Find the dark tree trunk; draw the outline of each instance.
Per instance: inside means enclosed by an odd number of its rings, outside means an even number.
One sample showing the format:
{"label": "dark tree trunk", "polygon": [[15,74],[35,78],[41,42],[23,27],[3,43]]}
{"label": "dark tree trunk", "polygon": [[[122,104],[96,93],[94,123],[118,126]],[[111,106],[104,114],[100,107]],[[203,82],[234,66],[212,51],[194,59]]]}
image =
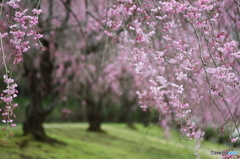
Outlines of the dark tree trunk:
{"label": "dark tree trunk", "polygon": [[136,129],[133,123],[132,114],[132,109],[131,111],[132,107],[126,98],[124,102],[123,100],[123,106],[122,104],[123,110],[125,121],[128,127],[132,129]]}
{"label": "dark tree trunk", "polygon": [[42,106],[42,102],[38,95],[36,94],[37,95],[33,95],[32,100],[30,106],[29,104],[26,110],[26,119],[23,125],[23,127],[24,135],[31,134],[35,137],[35,139],[42,141],[46,141],[47,140],[47,136],[45,132],[43,127],[43,123],[45,118],[45,114]]}
{"label": "dark tree trunk", "polygon": [[[48,49],[41,54],[40,63],[40,69],[35,68],[34,64],[33,63],[33,59],[30,57],[25,57],[24,63],[25,75],[26,76],[27,76],[30,88],[31,98],[30,104],[27,106],[26,113],[26,119],[23,125],[23,129],[24,135],[31,134],[35,137],[35,139],[42,141],[49,141],[50,138],[48,138],[44,130],[43,125],[46,116],[52,111],[54,107],[53,102],[46,108],[43,107],[43,102],[52,92],[52,80],[53,62],[49,50],[49,44],[47,40],[42,40],[42,42],[46,48]],[[39,74],[40,76],[37,75]]]}
{"label": "dark tree trunk", "polygon": [[134,125],[133,116],[132,118],[133,114],[133,108],[136,103],[136,98],[130,99],[129,100],[128,94],[129,96],[129,91],[125,92],[124,92],[122,96],[121,103],[122,103],[121,106],[122,104],[123,113],[127,127],[128,127],[132,129],[137,129]]}
{"label": "dark tree trunk", "polygon": [[32,116],[34,115],[29,116],[27,120],[23,123],[23,127],[24,135],[28,135],[29,134],[33,135],[36,140],[41,141],[46,141],[50,138],[48,138],[42,125],[43,123],[43,119],[44,118],[40,117],[40,113],[36,113],[38,112],[34,113],[31,114],[37,114],[37,116]]}
{"label": "dark tree trunk", "polygon": [[102,120],[101,114],[101,110],[100,106],[87,106],[87,116],[89,125],[88,129],[89,131],[102,132],[101,126]]}
{"label": "dark tree trunk", "polygon": [[23,125],[23,129],[24,135],[31,134],[35,137],[35,139],[42,141],[45,141],[47,138],[46,134],[43,127],[43,124],[46,114],[42,105],[43,101],[43,95],[40,89],[42,87],[39,87],[39,80],[36,76],[36,72],[33,72],[30,78],[29,79],[30,83],[31,99],[30,104],[27,106],[25,114],[26,115],[26,119]]}
{"label": "dark tree trunk", "polygon": [[86,101],[87,103],[87,108],[86,106],[87,112],[87,118],[89,125],[88,130],[90,131],[99,132],[103,132],[102,128],[101,130],[102,117],[102,113],[101,115],[102,109],[101,103],[99,103],[99,105],[96,104],[92,101],[88,100]]}
{"label": "dark tree trunk", "polygon": [[[135,129],[137,128],[134,126],[133,117],[132,119],[133,114],[132,109],[133,111],[134,104],[135,106],[137,102],[137,98],[136,96],[132,96],[130,95],[131,87],[129,87],[129,83],[130,84],[134,82],[132,76],[130,75],[126,76],[123,76],[119,79],[120,81],[122,91],[121,100],[121,105],[123,112],[123,116],[128,128]],[[123,69],[122,72],[127,74],[126,69]]]}

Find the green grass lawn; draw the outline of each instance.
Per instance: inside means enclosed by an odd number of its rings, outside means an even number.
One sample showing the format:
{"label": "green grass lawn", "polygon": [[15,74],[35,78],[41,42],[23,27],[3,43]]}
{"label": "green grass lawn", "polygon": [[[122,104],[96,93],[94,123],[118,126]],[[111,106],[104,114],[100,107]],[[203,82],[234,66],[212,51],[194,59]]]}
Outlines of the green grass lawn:
{"label": "green grass lawn", "polygon": [[[193,152],[195,146],[195,142],[186,140],[179,136],[176,132],[171,132],[171,139],[165,139],[162,129],[156,126],[152,126],[145,128],[141,125],[137,125],[137,130],[128,129],[125,124],[103,124],[102,128],[107,132],[105,133],[94,133],[86,131],[87,124],[83,123],[67,123],[63,124],[45,124],[46,131],[49,136],[65,143],[66,144],[54,143],[50,144],[33,141],[30,136],[22,136],[21,126],[11,129],[16,136],[9,139],[7,144],[0,146],[0,159],[192,159],[196,158]],[[208,142],[204,142],[199,152],[202,159],[219,158],[222,156],[211,156],[209,151],[221,151],[228,148],[225,146]],[[0,136],[3,137],[4,133],[0,131]]]}

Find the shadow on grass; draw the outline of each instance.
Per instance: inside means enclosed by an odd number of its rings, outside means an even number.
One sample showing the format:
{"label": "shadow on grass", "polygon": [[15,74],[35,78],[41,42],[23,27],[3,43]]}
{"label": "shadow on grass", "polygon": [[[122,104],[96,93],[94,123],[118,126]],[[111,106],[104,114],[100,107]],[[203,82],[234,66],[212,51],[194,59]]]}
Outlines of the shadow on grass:
{"label": "shadow on grass", "polygon": [[38,144],[36,143],[42,144],[46,144],[52,146],[67,146],[67,143],[64,142],[50,137],[47,137],[46,140],[43,141],[37,140],[33,137],[35,136],[28,134],[30,135],[16,134],[15,133],[14,137],[9,138],[9,140],[13,140],[9,146],[8,144],[8,140],[6,144],[0,144],[0,147],[7,147],[5,146],[13,147],[15,144],[18,148],[22,149],[28,146],[30,144],[28,143],[33,143]]}

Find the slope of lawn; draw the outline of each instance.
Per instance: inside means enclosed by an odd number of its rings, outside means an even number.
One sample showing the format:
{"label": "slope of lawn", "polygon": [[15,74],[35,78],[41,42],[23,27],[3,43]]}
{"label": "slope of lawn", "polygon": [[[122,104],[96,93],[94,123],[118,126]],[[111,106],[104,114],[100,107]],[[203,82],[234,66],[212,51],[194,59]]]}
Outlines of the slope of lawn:
{"label": "slope of lawn", "polygon": [[[0,145],[0,158],[3,159],[192,159],[196,158],[193,152],[195,146],[195,142],[186,140],[179,136],[178,136],[176,132],[171,132],[171,139],[165,139],[163,132],[158,126],[150,126],[149,128],[145,128],[141,125],[137,125],[137,130],[128,129],[125,124],[103,124],[102,128],[107,132],[105,133],[94,133],[86,131],[87,124],[83,123],[66,123],[62,124],[44,124],[48,135],[53,138],[65,143],[41,143],[31,140],[31,136],[22,136],[21,126],[11,129],[15,136],[15,137],[9,139],[7,145]],[[204,142],[199,151],[201,158],[206,159],[215,158],[219,158],[222,156],[211,156],[209,151],[220,151],[228,147],[208,142]],[[0,134],[1,138],[5,135],[1,130]]]}

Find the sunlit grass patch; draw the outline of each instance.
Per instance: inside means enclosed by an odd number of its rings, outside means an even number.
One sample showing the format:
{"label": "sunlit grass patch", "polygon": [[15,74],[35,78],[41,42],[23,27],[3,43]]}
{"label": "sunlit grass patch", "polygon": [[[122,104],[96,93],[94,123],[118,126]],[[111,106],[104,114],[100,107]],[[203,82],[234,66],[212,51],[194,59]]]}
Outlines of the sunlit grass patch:
{"label": "sunlit grass patch", "polygon": [[[65,158],[72,159],[191,159],[196,158],[193,151],[195,145],[194,141],[188,141],[184,139],[175,132],[172,132],[169,139],[165,139],[163,130],[157,126],[153,125],[145,129],[142,125],[136,124],[137,130],[128,129],[125,124],[103,124],[103,128],[106,133],[95,133],[86,131],[87,125],[86,123],[63,123],[61,124],[45,124],[46,131],[49,136],[61,142],[62,143],[44,143],[33,141],[31,136],[22,136],[20,126],[14,129],[15,137],[9,139],[7,144],[0,147],[0,153],[1,159],[67,159]],[[202,158],[206,159],[216,157],[210,155],[210,150],[220,151],[227,148],[225,146],[214,144],[216,143],[205,142],[200,149],[199,152]],[[1,132],[1,136],[3,136],[4,132]]]}

